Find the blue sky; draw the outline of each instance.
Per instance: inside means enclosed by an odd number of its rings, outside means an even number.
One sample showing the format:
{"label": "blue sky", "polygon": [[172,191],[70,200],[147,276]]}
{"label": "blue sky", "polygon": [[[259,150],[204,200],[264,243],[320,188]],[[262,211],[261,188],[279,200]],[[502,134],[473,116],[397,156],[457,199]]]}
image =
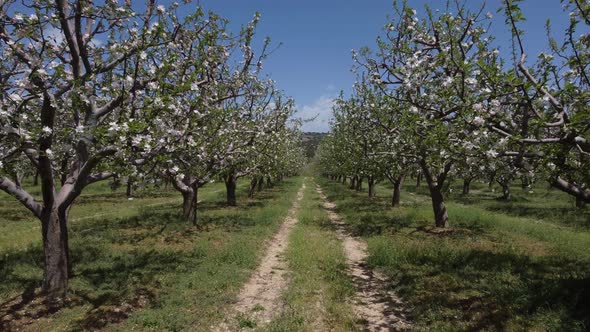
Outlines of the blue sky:
{"label": "blue sky", "polygon": [[[352,65],[351,50],[366,46],[373,47],[376,36],[381,33],[389,15],[393,15],[392,0],[369,0],[361,1],[345,0],[306,0],[294,1],[272,0],[200,0],[202,6],[230,19],[234,23],[247,22],[257,10],[262,14],[258,32],[260,37],[269,36],[274,43],[282,43],[281,47],[265,62],[264,68],[277,82],[279,87],[289,95],[295,98],[300,116],[306,118],[317,116],[316,120],[304,125],[304,131],[328,131],[328,125],[332,100],[340,90],[349,91],[355,79],[355,75],[349,71]],[[561,36],[567,15],[562,12],[560,0],[527,0],[521,5],[527,20],[523,27],[528,32],[524,42],[531,54],[541,51],[546,43],[544,25],[547,18],[552,18],[555,35]],[[501,4],[501,0],[487,0],[487,10],[494,15],[494,25],[492,31],[501,47],[506,51],[510,50],[510,36],[504,24],[502,15],[495,12]],[[446,1],[438,0],[409,0],[411,6],[422,12],[425,4],[442,10]],[[483,3],[478,0],[468,0],[469,6],[478,7]]]}
{"label": "blue sky", "polygon": [[[328,131],[331,112],[332,100],[342,90],[348,93],[356,77],[350,70],[353,64],[351,57],[351,49],[358,49],[365,46],[373,47],[377,36],[382,33],[383,27],[388,21],[388,17],[393,15],[392,0],[207,0],[193,0],[192,6],[200,5],[230,20],[233,27],[237,28],[251,20],[256,11],[262,14],[257,33],[260,41],[269,36],[275,45],[282,44],[264,63],[265,72],[271,76],[286,94],[295,98],[300,117],[307,118],[317,117],[314,121],[304,124],[304,131]],[[568,15],[561,10],[561,0],[525,0],[521,5],[527,20],[522,26],[527,32],[524,42],[531,57],[544,49],[546,42],[544,25],[547,18],[552,18],[555,36],[561,38]],[[494,24],[491,31],[503,51],[509,52],[511,43],[509,34],[501,14],[495,13],[501,4],[501,0],[487,0],[487,10],[494,15]],[[409,4],[417,10],[419,15],[424,12],[424,5],[428,4],[433,9],[443,9],[447,0],[408,0]],[[473,8],[480,8],[483,0],[467,0],[468,5]],[[156,0],[157,3],[168,4],[174,0]],[[138,6],[143,0],[134,1]]]}

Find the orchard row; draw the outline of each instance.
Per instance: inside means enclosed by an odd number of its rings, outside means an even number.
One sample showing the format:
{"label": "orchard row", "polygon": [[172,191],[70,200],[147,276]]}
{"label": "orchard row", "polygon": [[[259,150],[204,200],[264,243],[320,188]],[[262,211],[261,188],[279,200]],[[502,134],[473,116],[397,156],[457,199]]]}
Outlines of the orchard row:
{"label": "orchard row", "polygon": [[[294,111],[294,101],[276,89],[274,81],[262,74],[262,62],[268,55],[269,40],[256,41],[255,31],[259,15],[236,31],[229,31],[227,20],[213,13],[206,13],[199,7],[174,3],[168,7],[150,1],[143,9],[129,1],[122,4],[115,0],[97,4],[91,1],[10,0],[0,3],[0,49],[3,59],[0,63],[0,188],[20,202],[41,221],[45,260],[43,290],[53,299],[62,302],[67,288],[69,260],[67,212],[87,186],[98,181],[109,180],[129,183],[170,181],[184,199],[183,214],[187,220],[197,224],[198,189],[214,179],[224,178],[228,191],[228,203],[235,205],[236,180],[248,176],[254,177],[252,188],[265,179],[279,179],[298,170],[304,161],[298,125],[289,120]],[[41,200],[21,185],[22,177],[35,175],[40,177]]]}
{"label": "orchard row", "polygon": [[394,4],[396,16],[386,27],[385,35],[377,38],[377,50],[364,49],[353,54],[359,76],[350,97],[340,96],[335,105],[332,132],[320,147],[318,156],[324,175],[342,179],[351,178],[352,186],[366,178],[370,195],[374,195],[374,185],[378,180],[387,178],[394,185],[393,206],[399,204],[399,194],[403,178],[411,174],[422,176],[427,183],[432,201],[436,227],[447,227],[448,219],[443,190],[451,177],[464,179],[464,191],[468,191],[472,179],[483,179],[501,184],[504,198],[510,199],[510,183],[519,177],[526,183],[542,180],[576,198],[580,206],[590,201],[590,24],[590,2],[562,0],[564,19],[569,23],[563,39],[549,39],[547,50],[535,59],[527,58],[526,48],[527,34],[520,27],[525,18],[519,6],[522,1],[505,0],[500,10],[515,42],[511,51],[501,54],[490,30],[493,16],[482,8],[474,11],[456,1],[447,2],[446,12],[428,9],[420,15],[405,2]]}

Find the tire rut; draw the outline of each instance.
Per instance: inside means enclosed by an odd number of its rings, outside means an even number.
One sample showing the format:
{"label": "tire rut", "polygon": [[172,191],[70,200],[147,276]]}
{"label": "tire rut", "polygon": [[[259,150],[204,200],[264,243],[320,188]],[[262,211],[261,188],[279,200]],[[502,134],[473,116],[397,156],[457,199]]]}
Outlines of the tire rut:
{"label": "tire rut", "polygon": [[405,331],[411,327],[406,317],[407,312],[404,308],[401,300],[391,289],[391,281],[380,272],[374,271],[367,266],[367,243],[351,235],[343,221],[334,211],[336,205],[329,201],[318,184],[316,189],[328,214],[330,221],[335,225],[338,238],[342,241],[349,271],[353,279],[353,283],[356,289],[356,294],[352,302],[353,310],[364,331]]}
{"label": "tire rut", "polygon": [[304,198],[305,182],[298,192],[295,200],[279,230],[269,242],[266,251],[259,265],[248,281],[243,287],[238,296],[236,301],[228,312],[224,321],[216,327],[212,327],[212,331],[222,332],[229,331],[237,331],[250,327],[259,328],[267,324],[280,315],[283,310],[284,303],[281,298],[288,285],[288,265],[284,257],[288,244],[288,240],[292,230],[298,221],[296,217],[300,207],[300,202]]}

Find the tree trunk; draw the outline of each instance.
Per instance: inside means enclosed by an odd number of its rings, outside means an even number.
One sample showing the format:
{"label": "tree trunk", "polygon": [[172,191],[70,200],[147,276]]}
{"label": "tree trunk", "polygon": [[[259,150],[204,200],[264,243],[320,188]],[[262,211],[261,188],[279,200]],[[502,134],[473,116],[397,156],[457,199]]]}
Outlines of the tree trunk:
{"label": "tree trunk", "polygon": [[576,197],[576,208],[581,209],[585,208],[586,204],[586,202],[580,197]]}
{"label": "tree trunk", "polygon": [[444,203],[444,198],[440,189],[438,186],[429,186],[434,214],[435,216],[435,226],[440,228],[444,228],[448,226],[448,215],[446,207]]}
{"label": "tree trunk", "polygon": [[422,173],[420,172],[418,172],[416,176],[416,183],[415,187],[417,191],[418,189],[421,185]]}
{"label": "tree trunk", "polygon": [[37,170],[36,169],[33,181],[33,186],[38,186],[39,171]]}
{"label": "tree trunk", "polygon": [[227,195],[227,204],[230,206],[235,206],[237,205],[236,194],[237,180],[234,172],[232,170],[225,178],[225,183]]}
{"label": "tree trunk", "polygon": [[258,181],[257,187],[257,191],[259,192],[263,190],[264,181],[264,177],[262,176],[261,176]]}
{"label": "tree trunk", "polygon": [[502,183],[501,186],[502,186],[502,190],[503,194],[502,199],[507,201],[511,200],[512,196],[511,197],[510,185],[507,183]]}
{"label": "tree trunk", "polygon": [[400,205],[401,195],[401,188],[404,180],[404,176],[402,175],[393,181],[394,189],[393,187],[392,202],[392,207],[397,207]]}
{"label": "tree trunk", "polygon": [[354,177],[351,177],[350,185],[349,189],[356,189],[356,182],[358,178],[357,176],[352,176]]}
{"label": "tree trunk", "polygon": [[195,192],[191,189],[182,192],[183,200],[183,218],[187,221],[192,221],[194,218],[195,206],[194,208],[195,198]]}
{"label": "tree trunk", "polygon": [[127,182],[126,195],[128,198],[132,197],[133,191],[132,184],[133,186],[132,179],[130,178],[128,178]]}
{"label": "tree trunk", "polygon": [[521,188],[524,189],[522,190],[526,192],[530,191],[528,189],[530,185],[530,181],[528,177],[524,176],[522,176],[521,179]]}
{"label": "tree trunk", "polygon": [[369,198],[373,198],[376,197],[376,182],[374,178],[374,176],[369,176],[367,180],[368,182],[368,196]]}
{"label": "tree trunk", "polygon": [[194,184],[192,190],[193,188],[193,192],[194,192],[192,201],[193,201],[192,205],[193,209],[192,216],[192,222],[193,226],[197,226],[198,214],[198,209],[197,211],[198,205],[198,185]]}
{"label": "tree trunk", "polygon": [[358,179],[356,185],[356,190],[358,191],[362,191],[362,189],[363,177],[358,177]]}
{"label": "tree trunk", "polygon": [[343,175],[345,176],[342,176],[342,184],[345,185],[347,184],[347,176]]}
{"label": "tree trunk", "polygon": [[470,186],[472,179],[470,178],[465,178],[463,183],[463,187],[462,194],[464,195],[468,195],[470,191]]}
{"label": "tree trunk", "polygon": [[42,288],[47,295],[50,301],[56,304],[62,304],[65,299],[68,285],[69,255],[68,233],[67,226],[67,209],[58,209],[57,204],[52,207],[44,209],[41,217],[42,225],[42,232],[44,252],[44,274]]}
{"label": "tree trunk", "polygon": [[273,184],[272,183],[271,177],[269,176],[267,176],[266,181],[267,188],[272,188]]}
{"label": "tree trunk", "polygon": [[576,199],[586,203],[590,203],[590,191],[583,185],[579,185],[575,183],[565,180],[559,177],[550,180],[550,184],[554,187],[567,193],[572,196],[576,197]]}
{"label": "tree trunk", "polygon": [[489,180],[488,184],[488,188],[491,190],[493,187],[493,185],[495,181],[495,177],[496,173],[495,172],[491,174]]}
{"label": "tree trunk", "polygon": [[448,215],[446,207],[444,203],[444,197],[441,190],[444,184],[446,176],[450,170],[451,164],[446,164],[444,173],[439,174],[437,177],[433,176],[425,161],[421,160],[420,164],[421,164],[422,171],[427,182],[431,198],[435,220],[435,226],[440,228],[444,228],[448,226]]}
{"label": "tree trunk", "polygon": [[256,177],[253,177],[250,183],[250,189],[249,187],[248,197],[253,199],[255,190],[256,189],[257,179]]}

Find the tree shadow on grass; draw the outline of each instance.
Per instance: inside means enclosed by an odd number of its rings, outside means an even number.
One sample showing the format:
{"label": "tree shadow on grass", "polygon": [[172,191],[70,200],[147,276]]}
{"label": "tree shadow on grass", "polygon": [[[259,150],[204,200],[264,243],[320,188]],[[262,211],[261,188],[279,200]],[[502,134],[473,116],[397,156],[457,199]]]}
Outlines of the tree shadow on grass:
{"label": "tree shadow on grass", "polygon": [[[74,269],[70,281],[68,307],[84,310],[82,317],[71,323],[72,330],[93,330],[125,320],[131,312],[139,308],[158,305],[158,289],[161,285],[159,276],[188,268],[196,268],[205,254],[203,246],[195,246],[196,241],[201,241],[202,231],[195,230],[180,215],[180,206],[149,208],[137,216],[112,219],[89,219],[70,225],[71,252],[70,257]],[[38,245],[28,249],[10,252],[0,259],[0,280],[4,281],[0,289],[0,294],[14,294],[14,290],[25,290],[22,294],[0,303],[0,330],[16,329],[34,323],[36,319],[51,315],[54,311],[44,311],[32,307],[32,302],[39,298],[33,290],[40,286],[43,263],[42,247]],[[216,200],[201,207],[209,213],[200,214],[200,223],[210,228],[220,228],[231,233],[260,223],[243,210],[266,205],[282,190],[282,186],[277,186],[270,191],[259,194],[250,206],[241,202],[239,207],[240,213]],[[168,246],[172,242],[182,242],[177,246]],[[16,311],[23,314],[15,317]]]}
{"label": "tree shadow on grass", "polygon": [[[403,277],[397,286],[401,295],[411,301],[414,308],[414,316],[424,315],[431,311],[452,312],[446,318],[449,322],[458,321],[468,325],[470,330],[508,330],[510,322],[516,319],[526,329],[533,328],[537,324],[549,324],[549,330],[581,330],[590,323],[590,268],[581,262],[560,257],[536,257],[508,252],[491,252],[483,250],[470,250],[462,252],[444,250],[435,254],[428,251],[412,253],[410,261],[401,267]],[[538,321],[547,315],[554,317],[551,322]]]}
{"label": "tree shadow on grass", "polygon": [[519,217],[525,217],[544,220],[557,221],[563,224],[583,227],[584,228],[590,228],[590,210],[577,210],[572,208],[529,206],[517,204],[496,204],[494,205],[486,206],[485,209],[491,211]]}
{"label": "tree shadow on grass", "polygon": [[518,195],[509,201],[498,200],[496,197],[483,197],[480,195],[473,195],[462,197],[453,197],[454,200],[466,205],[476,205],[492,212],[505,214],[511,216],[522,217],[545,220],[562,224],[586,228],[590,228],[590,209],[576,209],[573,204],[568,206],[562,197],[555,197],[555,195],[547,194],[540,197],[525,197]]}
{"label": "tree shadow on grass", "polygon": [[[103,220],[90,223],[93,232],[81,232],[77,226],[71,235],[71,250],[70,257],[73,267],[73,272],[70,278],[69,300],[66,306],[77,307],[90,304],[90,308],[79,321],[74,322],[74,330],[99,328],[107,324],[117,322],[126,318],[129,313],[137,308],[145,305],[156,296],[159,285],[158,276],[174,270],[184,262],[190,261],[194,266],[197,253],[191,250],[159,250],[138,245],[143,239],[161,236],[166,232],[168,226],[181,223],[171,214],[156,214],[148,218],[134,217],[121,219],[111,222]],[[0,277],[5,290],[24,289],[23,294],[7,300],[0,305],[1,330],[11,330],[33,323],[35,319],[49,315],[57,311],[48,307],[45,311],[39,292],[34,291],[40,284],[39,272],[43,270],[42,249],[40,245],[28,249],[8,253],[1,261]],[[109,245],[126,243],[133,249],[126,251],[114,251]],[[128,236],[122,235],[129,230],[137,230]],[[192,234],[174,234],[190,238]],[[96,227],[102,223],[109,227]]]}
{"label": "tree shadow on grass", "polygon": [[201,221],[203,228],[209,230],[213,228],[222,229],[228,232],[236,232],[240,231],[243,227],[250,227],[256,225],[257,221],[250,216],[234,214],[222,214],[224,215],[208,216],[204,216]]}
{"label": "tree shadow on grass", "polygon": [[[91,306],[80,319],[72,322],[72,330],[93,330],[126,319],[129,313],[148,304],[157,294],[160,283],[157,277],[177,268],[181,263],[190,259],[193,253],[165,252],[138,249],[128,252],[113,252],[106,250],[104,246],[77,240],[75,248],[71,253],[71,257],[75,264],[70,280],[70,287],[66,307]],[[30,324],[35,324],[35,320],[56,313],[58,309],[47,304],[38,290],[39,280],[31,280],[12,273],[8,269],[3,269],[2,279],[8,281],[15,289],[25,289],[22,295],[16,296],[0,304],[0,330],[16,330]],[[39,269],[39,266],[31,266],[30,269]]]}

